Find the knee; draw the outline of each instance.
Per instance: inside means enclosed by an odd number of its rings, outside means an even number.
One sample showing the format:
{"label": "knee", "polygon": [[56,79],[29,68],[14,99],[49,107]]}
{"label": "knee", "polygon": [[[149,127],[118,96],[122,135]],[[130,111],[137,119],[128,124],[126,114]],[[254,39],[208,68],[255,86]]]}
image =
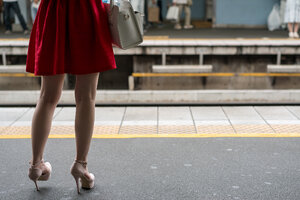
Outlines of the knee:
{"label": "knee", "polygon": [[54,93],[49,94],[45,92],[41,92],[40,98],[40,102],[44,103],[45,104],[56,106],[58,104],[61,94],[61,92],[56,93],[52,94]]}
{"label": "knee", "polygon": [[75,92],[75,98],[76,104],[93,104],[95,103],[96,95],[93,93],[87,93],[89,92],[81,93]]}

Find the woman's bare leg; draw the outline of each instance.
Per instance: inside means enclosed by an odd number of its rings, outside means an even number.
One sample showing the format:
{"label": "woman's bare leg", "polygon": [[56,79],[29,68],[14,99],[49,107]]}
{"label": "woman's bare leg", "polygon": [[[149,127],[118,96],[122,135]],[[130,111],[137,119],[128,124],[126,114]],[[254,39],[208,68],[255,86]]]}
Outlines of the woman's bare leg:
{"label": "woman's bare leg", "polygon": [[43,154],[46,143],[50,132],[54,111],[60,98],[63,86],[64,80],[64,74],[59,75],[49,76],[42,76],[42,83],[41,88],[40,97],[35,110],[32,121],[32,128],[31,132],[32,136],[32,150],[33,154],[32,163],[37,163],[43,158]]}
{"label": "woman's bare leg", "polygon": [[290,33],[293,32],[294,32],[293,29],[293,23],[288,23],[288,29]]}
{"label": "woman's bare leg", "polygon": [[75,126],[76,142],[77,152],[76,156],[76,160],[87,161],[87,157],[89,150],[94,127],[95,111],[95,102],[97,87],[98,83],[99,73],[92,73],[94,74],[81,75],[77,75],[76,78],[75,92],[76,108]]}
{"label": "woman's bare leg", "polygon": [[297,33],[298,33],[299,27],[299,23],[295,23],[294,26],[294,32]]}

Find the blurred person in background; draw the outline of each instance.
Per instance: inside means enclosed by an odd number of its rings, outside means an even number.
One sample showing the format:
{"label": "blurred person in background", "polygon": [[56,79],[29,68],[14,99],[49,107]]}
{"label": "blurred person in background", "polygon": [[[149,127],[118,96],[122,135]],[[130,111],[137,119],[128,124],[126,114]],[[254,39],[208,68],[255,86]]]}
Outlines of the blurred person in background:
{"label": "blurred person in background", "polygon": [[140,12],[144,14],[145,12],[145,0],[131,0],[131,3],[134,10]]}
{"label": "blurred person in background", "polygon": [[4,20],[6,29],[5,34],[11,34],[12,32],[12,27],[10,18],[11,14],[11,9],[13,9],[17,16],[19,20],[24,31],[25,36],[26,35],[30,33],[29,32],[25,21],[20,10],[19,3],[18,5],[18,0],[3,0],[4,8]]}
{"label": "blurred person in background", "polygon": [[152,4],[155,5],[157,5],[159,8],[160,9],[159,14],[159,20],[160,20],[159,24],[162,25],[163,20],[162,9],[163,9],[162,4],[162,0],[152,0]]}
{"label": "blurred person in background", "polygon": [[35,20],[35,18],[40,4],[40,0],[31,0],[32,2],[31,8],[31,12],[33,23]]}
{"label": "blurred person in background", "polygon": [[182,27],[180,23],[180,21],[183,9],[184,9],[185,15],[185,22],[184,29],[191,29],[194,27],[191,24],[191,5],[193,4],[192,0],[173,0],[173,5],[175,5],[179,7],[179,14],[177,22],[174,28],[178,30],[182,29]]}
{"label": "blurred person in background", "polygon": [[292,38],[299,38],[298,29],[299,31],[300,15],[300,0],[287,0],[286,5],[286,9],[284,22],[287,23],[288,23],[289,37]]}

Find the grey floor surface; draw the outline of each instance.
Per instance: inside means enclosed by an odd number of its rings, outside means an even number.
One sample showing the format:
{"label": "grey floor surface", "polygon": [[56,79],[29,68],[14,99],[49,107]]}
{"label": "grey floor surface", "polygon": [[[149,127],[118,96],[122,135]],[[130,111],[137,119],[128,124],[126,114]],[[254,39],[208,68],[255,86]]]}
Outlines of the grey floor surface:
{"label": "grey floor surface", "polygon": [[46,148],[45,159],[51,162],[53,169],[52,178],[47,182],[39,182],[40,192],[35,191],[34,183],[27,178],[28,163],[31,151],[29,139],[8,140],[0,140],[0,196],[1,200],[11,199],[15,200],[22,199],[52,199],[65,200],[70,199],[125,200],[146,200],[151,199],[164,200],[188,200],[192,199],[211,200],[243,199],[256,200],[300,200],[300,138],[188,138],[171,138],[159,139],[141,138],[139,139],[94,139],[89,156],[89,168],[96,176],[96,185],[94,189],[89,191],[83,191],[81,195],[77,195],[73,179],[69,173],[69,169],[74,157],[75,140],[71,139],[50,139]]}
{"label": "grey floor surface", "polygon": [[[255,29],[232,28],[206,28],[187,30],[174,30],[172,24],[166,24],[162,27],[153,26],[145,32],[145,36],[169,36],[169,38],[205,38],[209,39],[230,38],[262,38],[266,37],[271,38],[288,38],[288,33],[284,30],[277,30],[272,32],[265,29],[261,29],[253,28]],[[0,38],[5,39],[9,39],[22,38],[29,39],[29,35],[25,35],[21,32],[17,31],[10,35],[4,34],[4,28],[0,26]]]}

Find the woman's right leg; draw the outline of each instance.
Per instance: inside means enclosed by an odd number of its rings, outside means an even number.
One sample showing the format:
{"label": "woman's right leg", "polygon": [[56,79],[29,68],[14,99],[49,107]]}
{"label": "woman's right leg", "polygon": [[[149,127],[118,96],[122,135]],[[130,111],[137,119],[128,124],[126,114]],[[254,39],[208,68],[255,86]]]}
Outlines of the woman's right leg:
{"label": "woman's right leg", "polygon": [[35,110],[32,121],[32,132],[31,130],[32,138],[32,153],[33,151],[32,163],[38,163],[43,158],[43,154],[46,143],[50,132],[53,115],[58,102],[60,98],[63,86],[64,80],[64,74],[59,75],[49,76],[42,76],[42,83],[41,88],[40,97]]}
{"label": "woman's right leg", "polygon": [[294,26],[294,32],[297,33],[298,33],[299,29],[299,23],[295,23]]}
{"label": "woman's right leg", "polygon": [[76,106],[75,127],[76,143],[77,151],[76,156],[76,160],[83,161],[87,161],[87,158],[89,150],[94,127],[95,109],[95,101],[98,82],[99,77],[99,73],[95,73],[91,74],[81,75],[76,75],[75,94]]}

